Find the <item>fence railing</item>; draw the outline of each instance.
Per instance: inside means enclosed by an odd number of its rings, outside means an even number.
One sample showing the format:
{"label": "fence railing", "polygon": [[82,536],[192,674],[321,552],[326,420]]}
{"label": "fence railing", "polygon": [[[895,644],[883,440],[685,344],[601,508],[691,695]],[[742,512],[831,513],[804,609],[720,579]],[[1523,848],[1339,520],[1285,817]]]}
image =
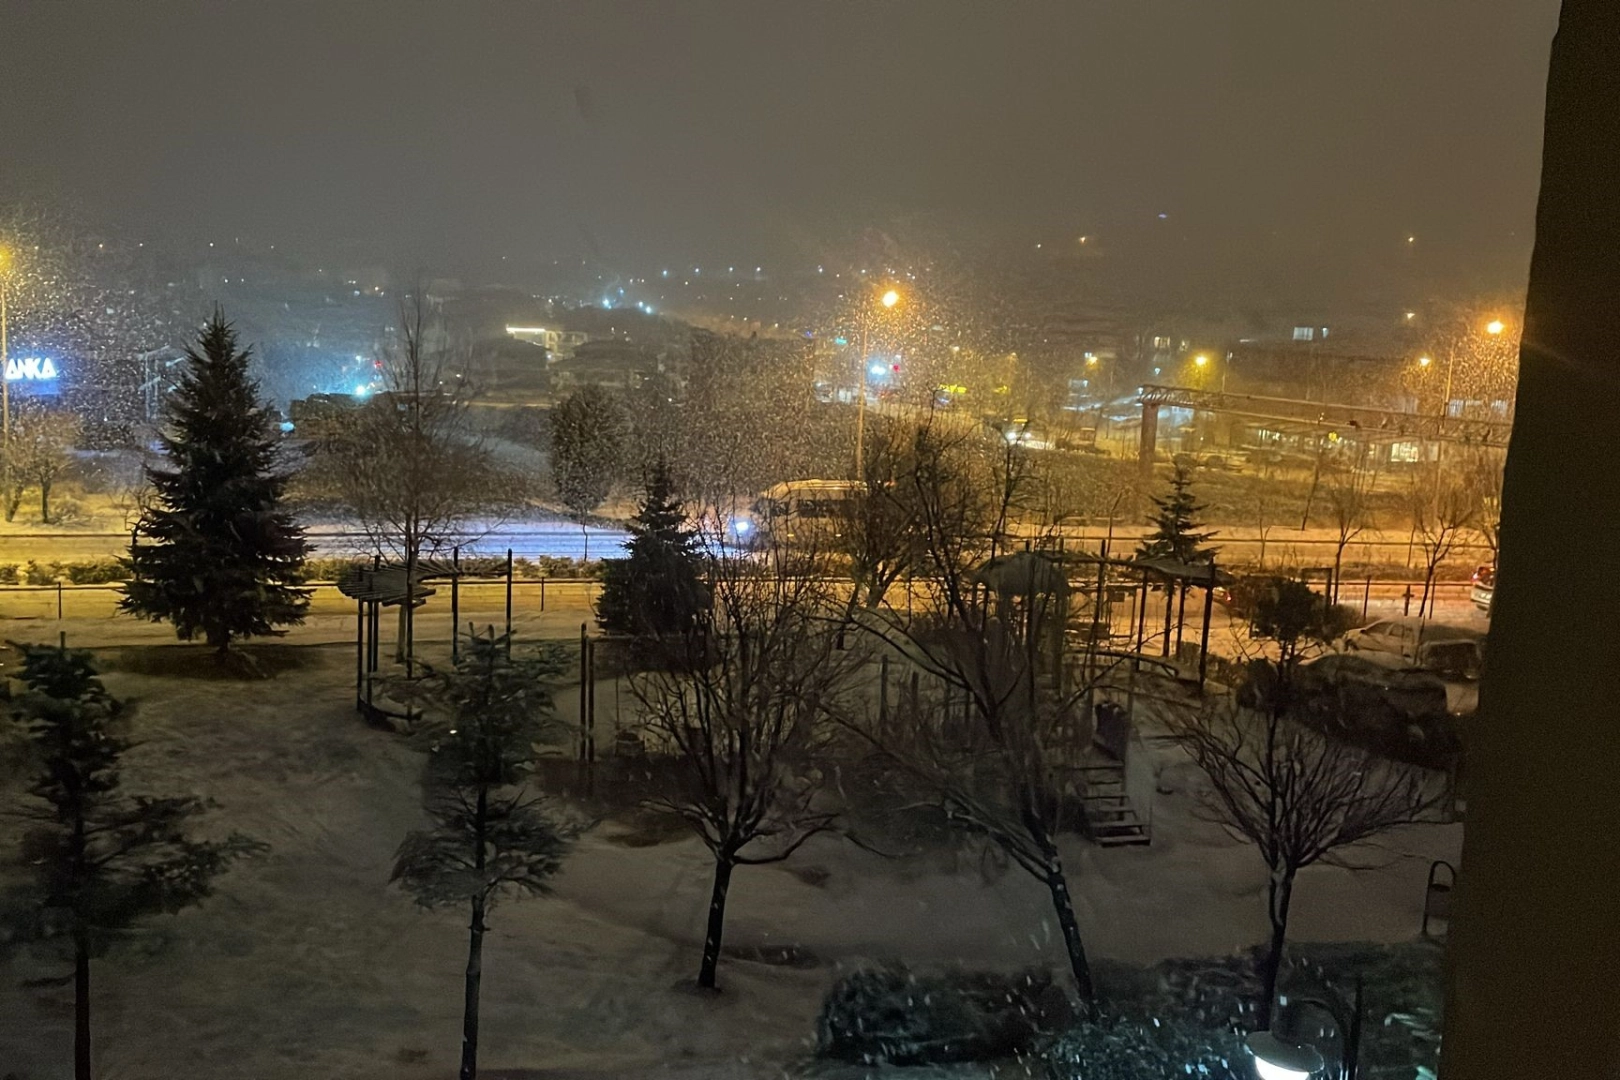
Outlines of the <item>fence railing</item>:
{"label": "fence railing", "polygon": [[[117,612],[122,583],[79,585],[60,583],[48,585],[0,585],[0,619],[61,619],[110,617]],[[601,585],[600,580],[583,578],[515,578],[512,583],[514,614],[593,610]],[[1359,609],[1374,600],[1381,609],[1410,589],[1414,606],[1422,590],[1421,583],[1403,579],[1357,579],[1349,577],[1340,582],[1340,603]],[[490,612],[504,609],[506,580],[481,578],[460,582],[460,607],[463,612]],[[310,615],[353,615],[356,603],[341,594],[333,582],[310,582]],[[1113,605],[1101,628],[1117,636],[1135,632],[1137,594],[1133,588],[1127,598]],[[1431,587],[1432,594],[1442,602],[1456,603],[1468,600],[1469,582],[1441,581]],[[419,617],[431,621],[443,607],[448,616],[450,585],[445,580],[429,583],[436,591],[432,608]],[[1148,637],[1162,636],[1162,604],[1150,605],[1145,627]],[[905,605],[906,593],[904,581],[891,591],[890,604]],[[1187,619],[1196,621],[1192,613],[1201,609],[1201,598],[1189,599]],[[1076,582],[1076,593],[1085,594],[1087,582]],[[925,588],[921,578],[915,586]]]}
{"label": "fence railing", "polygon": [[[117,612],[122,593],[122,583],[79,585],[60,583],[49,585],[0,585],[0,619],[65,619],[110,617]],[[584,611],[593,609],[601,582],[584,578],[515,578],[512,583],[514,615],[553,611]],[[460,582],[460,607],[463,612],[492,612],[504,609],[506,580],[479,578]],[[334,582],[310,582],[310,615],[354,615],[356,602],[342,594]],[[418,614],[418,620],[429,623],[441,613],[448,619],[450,583],[433,581],[429,586],[436,589],[433,611]]]}

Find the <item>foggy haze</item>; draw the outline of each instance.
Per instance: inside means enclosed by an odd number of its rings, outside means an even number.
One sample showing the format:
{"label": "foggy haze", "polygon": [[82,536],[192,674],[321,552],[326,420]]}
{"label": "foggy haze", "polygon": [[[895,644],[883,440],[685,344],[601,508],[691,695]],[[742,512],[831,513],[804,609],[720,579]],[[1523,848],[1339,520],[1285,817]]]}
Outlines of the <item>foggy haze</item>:
{"label": "foggy haze", "polygon": [[639,4],[44,4],[7,2],[0,84],[1,196],[76,202],[94,216],[186,245],[227,237],[494,279],[580,255],[628,273],[704,261],[804,267],[869,231],[969,246],[1071,245],[1082,234],[1142,279],[1175,290],[1224,286],[1250,298],[1383,289],[1390,273],[1415,274],[1429,288],[1481,289],[1521,283],[1530,242],[1547,48],[1556,2],[990,4],[949,1],[879,5]]}

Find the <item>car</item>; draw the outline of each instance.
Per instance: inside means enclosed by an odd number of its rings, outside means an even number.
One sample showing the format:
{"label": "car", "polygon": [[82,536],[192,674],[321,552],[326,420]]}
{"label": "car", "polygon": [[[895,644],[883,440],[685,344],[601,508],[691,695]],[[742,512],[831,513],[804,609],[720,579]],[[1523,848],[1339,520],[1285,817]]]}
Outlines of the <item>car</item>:
{"label": "car", "polygon": [[1451,705],[1450,687],[1433,673],[1401,667],[1399,659],[1386,654],[1329,653],[1300,665],[1290,711],[1294,718],[1335,738],[1341,738],[1386,757],[1430,768],[1453,767],[1461,750],[1463,717]]}
{"label": "car", "polygon": [[1484,638],[1480,631],[1438,623],[1414,617],[1396,617],[1377,620],[1345,634],[1338,643],[1338,652],[1357,654],[1376,659],[1391,658],[1400,666],[1428,671],[1453,679],[1476,679],[1483,664]]}
{"label": "car", "polygon": [[1489,564],[1479,566],[1474,573],[1471,580],[1470,599],[1476,607],[1488,614],[1492,609],[1495,579],[1495,565]]}
{"label": "car", "polygon": [[1328,653],[1301,664],[1298,670],[1299,688],[1307,695],[1333,690],[1360,707],[1359,713],[1375,715],[1381,713],[1407,721],[1448,714],[1449,699],[1444,681],[1432,673],[1404,665],[1387,654],[1358,655],[1339,653]]}

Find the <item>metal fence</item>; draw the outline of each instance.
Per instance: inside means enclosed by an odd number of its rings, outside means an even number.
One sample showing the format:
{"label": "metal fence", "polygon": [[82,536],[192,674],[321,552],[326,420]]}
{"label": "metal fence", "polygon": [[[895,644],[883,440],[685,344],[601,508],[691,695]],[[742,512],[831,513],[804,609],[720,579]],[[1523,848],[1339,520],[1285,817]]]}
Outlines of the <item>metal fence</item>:
{"label": "metal fence", "polygon": [[[0,586],[0,619],[51,620],[109,618],[116,614],[123,587],[120,583],[77,585],[61,584]],[[601,583],[593,579],[569,578],[515,579],[512,583],[514,613],[528,614],[551,611],[593,611]],[[504,610],[506,581],[502,579],[464,579],[460,585],[460,606],[463,612],[490,612]],[[341,594],[334,582],[318,582],[307,585],[311,593],[309,615],[354,615],[355,602]],[[431,583],[437,590],[435,606],[448,608],[449,583]]]}

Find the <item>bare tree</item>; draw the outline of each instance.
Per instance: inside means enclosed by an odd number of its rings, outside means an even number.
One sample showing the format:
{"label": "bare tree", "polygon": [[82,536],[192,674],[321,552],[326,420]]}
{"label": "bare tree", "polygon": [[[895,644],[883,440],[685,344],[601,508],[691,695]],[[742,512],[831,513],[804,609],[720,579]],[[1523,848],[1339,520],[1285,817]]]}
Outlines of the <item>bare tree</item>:
{"label": "bare tree", "polygon": [[1463,474],[1463,482],[1475,507],[1474,527],[1491,551],[1493,564],[1498,553],[1501,516],[1501,499],[1504,476],[1505,450],[1491,447],[1480,447],[1469,455]]}
{"label": "bare tree", "polygon": [[1089,742],[1081,707],[1093,685],[1067,686],[1060,648],[1067,617],[1067,584],[1055,563],[1030,551],[994,557],[994,538],[1030,476],[1020,463],[994,464],[992,483],[986,484],[972,457],[925,430],[913,484],[925,551],[926,575],[936,595],[914,619],[897,612],[869,612],[862,624],[934,679],[939,694],[907,703],[912,712],[891,725],[863,716],[854,725],[895,763],[904,779],[938,802],[952,819],[981,835],[1048,890],[1080,998],[1094,1006],[1095,988],[1056,839],[1065,800],[1063,777],[1073,751]]}
{"label": "bare tree", "polygon": [[868,434],[864,457],[864,488],[855,499],[845,500],[840,547],[849,559],[852,585],[848,606],[851,612],[859,605],[877,609],[890,588],[913,567],[920,553],[916,509],[911,500],[910,474],[914,466],[914,433],[902,427],[873,425]]}
{"label": "bare tree", "polygon": [[714,857],[714,876],[697,986],[715,988],[729,886],[735,867],[784,861],[811,837],[834,828],[836,816],[824,797],[822,757],[832,732],[828,716],[848,690],[852,655],[836,650],[837,604],[827,593],[814,556],[783,551],[762,565],[724,557],[711,559],[712,616],[694,630],[662,642],[666,667],[634,676],[631,685],[649,733],[675,751],[680,764],[679,791],[652,804],[680,816],[708,847]]}
{"label": "bare tree", "polygon": [[1265,567],[1266,553],[1270,530],[1275,526],[1276,512],[1273,498],[1267,493],[1263,492],[1257,496],[1254,510],[1259,544],[1257,564],[1262,571]]}
{"label": "bare tree", "polygon": [[587,555],[589,535],[584,526],[584,518],[607,497],[623,471],[627,423],[624,407],[617,398],[599,385],[587,384],[558,402],[552,411],[550,453],[552,478],[561,501],[581,524]]}
{"label": "bare tree", "polygon": [[[418,561],[471,540],[521,503],[522,489],[516,477],[501,468],[469,421],[472,356],[452,344],[444,327],[432,317],[420,289],[401,302],[397,332],[380,356],[384,388],[366,406],[345,417],[323,451],[315,456],[305,478],[316,493],[329,495],[350,508],[378,551],[399,558],[414,581]],[[400,604],[400,660],[410,657],[414,603]]]}
{"label": "bare tree", "polygon": [[1418,614],[1422,617],[1426,607],[1432,616],[1434,607],[1433,585],[1439,565],[1450,557],[1476,518],[1478,507],[1476,497],[1458,473],[1443,468],[1438,459],[1432,469],[1414,473],[1408,495],[1408,503],[1412,519],[1413,539],[1423,553],[1425,574]]}
{"label": "bare tree", "polygon": [[7,496],[8,518],[27,487],[35,487],[39,492],[41,523],[51,524],[50,497],[54,486],[72,465],[71,452],[83,432],[83,423],[76,414],[47,407],[40,399],[27,399],[14,408],[10,449],[12,460],[10,472],[14,488]]}
{"label": "bare tree", "polygon": [[1329,601],[1337,604],[1344,551],[1369,525],[1371,514],[1371,486],[1369,473],[1364,469],[1358,455],[1357,460],[1336,465],[1328,474],[1326,496],[1331,522],[1335,530],[1335,556],[1333,570],[1333,593]]}
{"label": "bare tree", "polygon": [[1439,802],[1421,769],[1393,763],[1305,726],[1288,717],[1283,695],[1273,695],[1256,710],[1239,707],[1236,696],[1218,699],[1170,720],[1176,737],[1208,779],[1204,810],[1233,836],[1256,846],[1268,869],[1267,912],[1271,930],[1262,970],[1264,1016],[1270,1014],[1283,953],[1295,880],[1299,871],[1319,861],[1359,869],[1352,857],[1357,848],[1384,832],[1423,820]]}

